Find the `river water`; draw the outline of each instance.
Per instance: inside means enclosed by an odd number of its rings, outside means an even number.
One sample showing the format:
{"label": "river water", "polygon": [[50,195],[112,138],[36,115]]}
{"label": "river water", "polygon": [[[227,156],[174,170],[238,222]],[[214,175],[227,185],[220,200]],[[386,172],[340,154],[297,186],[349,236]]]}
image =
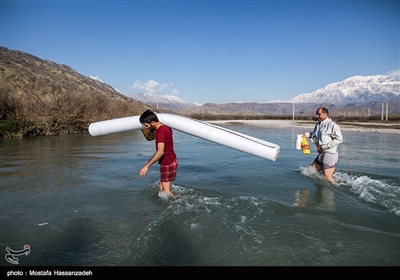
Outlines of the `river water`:
{"label": "river water", "polygon": [[[159,175],[158,165],[152,166],[143,180],[137,172],[154,153],[154,142],[149,142],[137,131],[94,137],[87,134],[0,140],[1,176],[1,266],[31,266],[294,266],[398,266],[400,262],[400,200],[399,135],[348,131],[343,131],[344,142],[339,149],[340,156],[335,175],[336,184],[327,183],[319,174],[312,171],[309,166],[316,154],[315,147],[308,156],[295,149],[295,138],[305,129],[264,127],[239,124],[220,125],[280,145],[281,151],[279,158],[274,162],[251,155],[174,130],[175,148],[179,162],[178,174],[172,190],[180,197],[173,200],[159,193],[156,187]],[[7,250],[20,251],[29,246],[29,254],[19,255],[17,263],[12,264],[7,257]]]}

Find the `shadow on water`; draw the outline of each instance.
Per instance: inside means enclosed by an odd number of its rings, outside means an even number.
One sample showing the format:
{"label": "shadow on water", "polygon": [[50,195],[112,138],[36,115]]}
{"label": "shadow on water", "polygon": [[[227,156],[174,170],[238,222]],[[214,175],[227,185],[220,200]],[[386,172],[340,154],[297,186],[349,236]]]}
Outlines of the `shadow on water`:
{"label": "shadow on water", "polygon": [[88,217],[81,217],[63,223],[63,224],[41,227],[42,231],[34,240],[32,247],[32,256],[25,264],[30,265],[69,266],[96,265],[93,261],[99,258],[100,253],[98,246],[105,237],[94,220]]}
{"label": "shadow on water", "polygon": [[[185,234],[181,230],[180,225],[170,220],[163,220],[157,227],[157,232],[154,232],[152,236],[144,238],[146,244],[135,244],[136,249],[132,253],[122,265],[157,266],[188,266],[195,265],[197,261],[196,255],[190,243],[186,238]],[[136,242],[140,243],[142,238],[139,238]],[[144,246],[147,248],[140,248]]]}

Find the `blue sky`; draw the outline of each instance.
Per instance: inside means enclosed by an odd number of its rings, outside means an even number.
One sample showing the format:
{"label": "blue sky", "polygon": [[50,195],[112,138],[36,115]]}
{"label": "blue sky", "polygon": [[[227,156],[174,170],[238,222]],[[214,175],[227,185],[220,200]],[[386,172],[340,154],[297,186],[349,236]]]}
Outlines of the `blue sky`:
{"label": "blue sky", "polygon": [[312,92],[334,82],[358,75],[362,76],[383,74],[399,68],[399,41],[400,11],[399,1],[204,1],[56,1],[17,1],[1,0],[1,45],[9,49],[23,51],[38,57],[70,66],[82,75],[94,77],[112,86],[122,93],[138,92],[142,93],[149,92],[161,95],[175,95],[184,101],[201,103],[256,102],[262,103],[278,99],[287,100],[300,94]]}

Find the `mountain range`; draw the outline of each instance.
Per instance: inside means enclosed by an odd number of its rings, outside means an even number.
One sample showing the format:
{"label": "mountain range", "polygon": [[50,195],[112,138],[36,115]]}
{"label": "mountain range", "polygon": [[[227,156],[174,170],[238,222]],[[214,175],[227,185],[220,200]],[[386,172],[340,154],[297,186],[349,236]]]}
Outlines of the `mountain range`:
{"label": "mountain range", "polygon": [[353,110],[360,110],[360,114],[380,113],[382,108],[381,103],[391,103],[389,113],[399,113],[400,105],[400,69],[396,69],[384,75],[364,76],[353,76],[342,81],[329,84],[322,88],[310,93],[303,93],[289,100],[272,100],[267,103],[246,102],[242,103],[230,103],[222,104],[208,103],[204,104],[192,103],[188,103],[177,97],[172,95],[158,95],[150,93],[130,93],[125,95],[139,101],[169,109],[185,114],[215,114],[250,115],[273,114],[271,115],[288,114],[292,114],[294,107],[297,114],[308,114],[315,111],[315,106],[327,106],[332,107],[338,110],[338,114],[346,114],[346,111]]}
{"label": "mountain range", "polygon": [[325,87],[317,90],[311,93],[307,93],[301,94],[289,100],[289,102],[294,103],[324,102],[333,103],[339,105],[346,105],[364,102],[388,102],[400,99],[400,69],[389,72],[387,75],[363,76],[354,76],[339,82],[329,84]]}

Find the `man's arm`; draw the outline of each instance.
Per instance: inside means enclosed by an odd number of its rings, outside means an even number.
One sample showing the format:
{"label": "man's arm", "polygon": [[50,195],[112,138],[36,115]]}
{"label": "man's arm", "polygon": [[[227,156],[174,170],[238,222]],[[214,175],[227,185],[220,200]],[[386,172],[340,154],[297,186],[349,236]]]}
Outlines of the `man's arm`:
{"label": "man's arm", "polygon": [[144,178],[146,173],[147,173],[148,168],[155,163],[164,155],[165,143],[158,143],[156,152],[155,153],[149,161],[140,169],[139,174],[142,178]]}
{"label": "man's arm", "polygon": [[343,138],[339,125],[335,124],[334,125],[332,131],[332,136],[331,134],[332,141],[326,146],[331,147],[337,146],[343,142]]}

